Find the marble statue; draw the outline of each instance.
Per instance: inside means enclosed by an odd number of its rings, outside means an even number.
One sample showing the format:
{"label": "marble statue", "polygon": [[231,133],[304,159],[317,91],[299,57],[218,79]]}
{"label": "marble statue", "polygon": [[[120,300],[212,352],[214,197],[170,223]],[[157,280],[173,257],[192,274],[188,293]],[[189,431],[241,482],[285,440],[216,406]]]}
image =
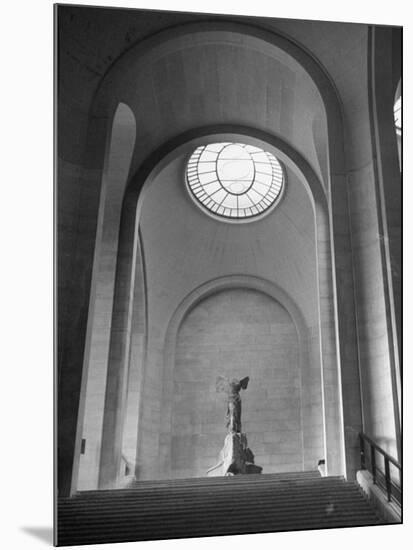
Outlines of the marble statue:
{"label": "marble statue", "polygon": [[227,394],[227,412],[226,416],[228,433],[225,439],[223,448],[220,453],[218,463],[207,471],[207,475],[220,475],[229,476],[241,474],[261,473],[262,468],[254,464],[254,456],[251,450],[248,446],[246,434],[241,431],[241,400],[240,393],[241,389],[246,391],[249,381],[249,376],[240,380],[236,379],[229,380],[227,377],[219,376],[216,381],[216,388],[217,392],[223,392]]}
{"label": "marble statue", "polygon": [[217,392],[224,392],[228,395],[227,410],[227,427],[230,433],[241,433],[241,400],[240,393],[241,389],[246,390],[248,385],[249,380],[248,376],[241,380],[233,379],[231,381],[227,378],[222,376],[217,377],[216,386]]}

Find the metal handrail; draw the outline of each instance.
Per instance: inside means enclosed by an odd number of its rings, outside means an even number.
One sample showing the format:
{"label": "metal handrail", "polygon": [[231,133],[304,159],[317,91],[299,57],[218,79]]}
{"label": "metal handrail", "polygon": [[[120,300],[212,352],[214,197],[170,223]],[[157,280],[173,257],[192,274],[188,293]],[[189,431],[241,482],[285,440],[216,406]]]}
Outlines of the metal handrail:
{"label": "metal handrail", "polygon": [[[400,472],[400,481],[402,478],[402,468],[400,463],[385,451],[375,442],[365,434],[359,432],[361,459],[361,469],[367,469],[366,464],[366,449],[365,444],[367,443],[370,447],[370,459],[371,471],[373,478],[373,483],[379,485],[377,482],[377,473],[381,474],[384,478],[385,482],[385,490],[387,494],[387,498],[390,503],[392,499],[401,504],[399,500],[394,494],[393,487],[400,493],[400,487],[392,481],[390,473],[390,463],[394,465]],[[382,455],[384,459],[384,467],[385,471],[383,473],[378,467],[376,463],[376,451]]]}

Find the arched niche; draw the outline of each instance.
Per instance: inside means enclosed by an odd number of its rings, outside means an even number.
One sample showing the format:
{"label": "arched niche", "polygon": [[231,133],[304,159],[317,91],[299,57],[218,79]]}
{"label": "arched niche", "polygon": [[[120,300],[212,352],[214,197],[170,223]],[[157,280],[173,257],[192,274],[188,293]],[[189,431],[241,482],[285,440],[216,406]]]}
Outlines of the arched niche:
{"label": "arched niche", "polygon": [[[314,469],[318,460],[325,455],[320,359],[311,354],[311,336],[303,316],[296,304],[283,290],[273,283],[257,277],[236,274],[210,281],[192,291],[179,305],[171,319],[165,336],[160,445],[157,477],[165,478],[204,475],[207,468],[214,464],[225,434],[224,417],[224,402],[216,395],[215,376],[222,374],[232,377],[251,376],[250,395],[245,394],[246,405],[243,422],[258,464],[263,463],[265,472]],[[253,317],[254,324],[245,336],[230,328],[222,338],[218,331],[225,330],[226,322],[243,324],[244,331]],[[141,447],[140,462],[145,463],[145,447]],[[196,348],[199,340],[198,331],[202,331],[202,347]],[[196,402],[197,396],[202,399],[204,405],[201,409]],[[188,365],[185,352],[194,353]],[[259,348],[259,344],[267,348],[268,358]],[[288,394],[291,400],[288,404],[282,401]],[[179,340],[182,330],[186,330],[183,341]],[[314,396],[317,392],[319,398],[315,406]],[[207,399],[201,396],[202,390],[208,395]],[[250,346],[245,345],[249,336]],[[204,369],[205,360],[209,367]],[[254,340],[253,329],[257,334]],[[277,330],[282,333],[276,337]]]}
{"label": "arched niche", "polygon": [[[329,236],[329,222],[327,213],[325,196],[319,181],[307,163],[290,147],[278,138],[251,129],[235,127],[226,128],[214,128],[198,129],[168,144],[147,161],[129,189],[124,200],[119,246],[116,280],[123,299],[115,299],[114,304],[113,317],[117,319],[117,330],[113,332],[113,337],[117,337],[119,342],[117,348],[120,352],[113,362],[109,361],[108,370],[108,385],[106,391],[111,397],[119,411],[124,410],[124,398],[121,390],[124,386],[127,372],[128,351],[127,342],[130,333],[131,289],[130,274],[134,272],[135,252],[135,238],[142,206],[145,199],[145,191],[162,168],[173,156],[182,155],[184,150],[190,150],[200,142],[225,140],[240,141],[263,147],[272,152],[299,173],[300,177],[307,187],[313,208],[315,217],[318,266],[318,282],[323,286],[318,298],[320,334],[315,344],[322,356],[321,366],[323,382],[322,391],[325,410],[324,414],[326,447],[326,460],[330,473],[343,473],[343,435],[340,400],[339,375],[335,353],[334,293],[333,288]],[[102,446],[100,475],[103,476],[102,488],[118,484],[118,475],[120,460],[120,441],[117,449],[112,445],[110,453],[106,454]],[[103,426],[103,435],[109,443],[114,441],[114,432],[121,433],[123,425],[109,423]],[[141,193],[139,185],[140,180],[146,182]],[[118,452],[118,460],[114,463],[113,452]],[[119,413],[119,423],[123,417],[123,413]]]}
{"label": "arched niche", "polygon": [[[320,155],[320,149],[327,148],[327,120],[321,94],[314,79],[308,74],[313,65],[299,56],[300,50],[289,40],[279,35],[254,26],[233,22],[216,21],[205,23],[191,23],[165,30],[135,45],[118,59],[100,85],[94,104],[95,117],[105,116],[116,98],[123,98],[133,109],[136,119],[140,121],[138,132],[142,134],[142,147],[135,151],[132,167],[136,171],[147,154],[165,141],[194,127],[239,121],[246,125],[282,136],[311,162],[319,178],[328,172],[326,154]],[[322,126],[322,132],[313,133],[313,121]],[[328,188],[328,179],[322,183]]]}

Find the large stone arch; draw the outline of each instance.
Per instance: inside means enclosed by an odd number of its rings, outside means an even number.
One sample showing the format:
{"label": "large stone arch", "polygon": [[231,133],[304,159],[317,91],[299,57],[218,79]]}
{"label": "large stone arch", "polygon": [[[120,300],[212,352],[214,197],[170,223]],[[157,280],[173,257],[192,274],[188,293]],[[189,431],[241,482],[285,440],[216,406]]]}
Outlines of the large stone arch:
{"label": "large stone arch", "polygon": [[[253,290],[267,296],[282,306],[289,315],[294,323],[298,339],[299,369],[302,378],[301,383],[304,387],[309,387],[310,379],[307,367],[311,362],[310,341],[311,337],[303,315],[300,309],[294,301],[284,290],[274,283],[259,277],[248,275],[234,274],[229,276],[225,276],[206,282],[188,294],[177,307],[170,321],[165,335],[164,350],[163,392],[161,418],[161,426],[163,430],[160,435],[161,439],[159,473],[165,477],[169,477],[171,472],[171,464],[170,455],[171,445],[172,401],[170,397],[173,393],[173,377],[175,365],[175,355],[179,331],[185,319],[196,306],[208,298],[226,290],[235,289]],[[303,429],[311,437],[312,427],[310,418],[307,427],[305,417]],[[326,452],[325,440],[323,457]]]}
{"label": "large stone arch", "polygon": [[[232,140],[241,138],[245,141],[272,150],[278,157],[299,173],[302,181],[306,182],[308,192],[312,202],[316,224],[317,253],[319,260],[319,322],[322,332],[321,340],[319,344],[323,360],[324,400],[327,405],[325,433],[328,444],[326,458],[330,473],[343,473],[343,438],[337,361],[335,353],[335,334],[334,303],[330,244],[328,236],[330,232],[325,195],[320,182],[307,162],[288,145],[279,138],[249,128],[225,127],[196,129],[167,144],[148,159],[130,185],[124,199],[121,229],[119,239],[118,265],[116,278],[124,297],[123,301],[117,300],[114,304],[114,311],[118,324],[117,337],[123,340],[130,331],[130,291],[125,282],[134,271],[134,240],[139,222],[140,212],[145,195],[145,191],[162,168],[174,156],[180,155],[183,151],[195,146],[198,141]],[[123,387],[126,371],[127,346],[115,362],[109,365],[109,378],[118,390]],[[101,456],[101,466],[107,469],[107,477],[101,487],[110,486],[110,480],[119,469],[120,452],[118,448],[118,462],[114,466],[113,455]],[[121,425],[103,426],[106,431],[107,441],[113,441],[113,430],[121,431]],[[122,394],[118,392],[118,406],[122,408]],[[113,397],[113,388],[107,387]],[[138,185],[145,181],[143,188]],[[123,324],[119,321],[123,316]]]}
{"label": "large stone arch", "polygon": [[[333,83],[325,70],[317,60],[293,39],[280,32],[241,22],[227,21],[222,18],[208,21],[185,23],[165,29],[148,37],[132,46],[115,60],[107,71],[95,93],[91,109],[91,124],[111,118],[111,114],[116,107],[117,101],[121,100],[129,104],[138,120],[141,114],[136,110],[140,100],[139,91],[139,80],[143,75],[143,68],[155,63],[166,53],[184,51],[198,40],[202,44],[207,46],[214,42],[224,45],[229,44],[242,44],[245,39],[245,49],[257,49],[264,54],[286,62],[295,70],[302,72],[312,84],[324,106],[327,124],[328,144],[327,181],[322,183],[329,189],[333,187],[332,182],[339,182],[345,171],[344,142],[341,102]],[[194,124],[191,115],[188,120],[175,127],[170,125],[162,128],[162,142],[168,141],[192,128],[205,125],[205,120]],[[161,143],[152,144],[152,137],[145,133],[146,141],[135,153],[132,173],[136,171],[148,155],[159,147]],[[260,126],[249,121],[247,126],[270,131],[268,127]],[[273,128],[270,133],[283,134]],[[295,147],[305,157],[304,153],[295,143]]]}
{"label": "large stone arch", "polygon": [[[333,304],[329,302],[330,298],[320,300],[320,318],[326,331],[330,332],[330,336],[323,340],[323,357],[328,358],[329,367],[324,374],[324,386],[329,395],[324,398],[335,406],[331,408],[331,421],[337,440],[335,455],[330,457],[331,471],[354,475],[357,461],[357,434],[360,428],[360,400],[356,382],[359,378],[355,326],[353,277],[349,228],[341,109],[339,99],[333,85],[325,71],[313,57],[292,40],[270,31],[241,23],[216,21],[212,22],[188,24],[163,31],[130,49],[111,68],[96,93],[90,121],[90,148],[100,133],[96,130],[107,124],[113,111],[113,98],[110,91],[110,85],[115,79],[116,73],[120,74],[128,59],[143,55],[159,44],[166,44],[175,37],[203,32],[208,33],[217,29],[255,37],[291,57],[305,70],[317,88],[324,103],[327,121],[328,145],[328,189],[327,196],[322,192],[322,187],[314,171],[302,155],[293,155],[301,160],[296,164],[306,175],[305,180],[311,183],[317,220],[324,219],[318,227],[317,240],[319,253],[326,265],[332,265],[332,270],[319,275],[319,286],[329,297],[334,296]],[[162,146],[146,154],[146,159],[134,159],[139,169],[136,176],[131,180],[123,202],[119,238],[118,261],[116,278],[119,285],[124,276],[129,277],[133,253],[131,236],[137,228],[137,200],[144,183],[158,160],[190,137],[202,135],[199,130],[191,128],[179,136],[174,136]],[[265,142],[282,139],[256,128],[248,128],[248,133],[240,130],[241,135],[257,135],[256,140],[265,137]],[[109,485],[114,482],[113,471],[118,471],[118,464],[106,464],[103,459],[102,468],[112,472],[103,476],[101,486]],[[343,455],[343,422],[346,428],[345,462]],[[296,150],[284,142],[284,150],[292,153]],[[126,316],[121,323],[128,323],[125,306],[119,306]],[[81,435],[78,429],[76,441],[79,450]],[[118,366],[112,365],[113,369],[118,373]],[[340,386],[345,390],[340,395]],[[223,133],[222,127],[216,133]]]}

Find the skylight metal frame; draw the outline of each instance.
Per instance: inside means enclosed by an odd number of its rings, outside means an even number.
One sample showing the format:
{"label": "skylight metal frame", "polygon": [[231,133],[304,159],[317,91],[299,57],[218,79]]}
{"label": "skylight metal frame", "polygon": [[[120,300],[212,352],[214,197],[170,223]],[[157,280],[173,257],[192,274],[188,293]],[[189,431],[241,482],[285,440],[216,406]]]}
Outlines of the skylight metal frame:
{"label": "skylight metal frame", "polygon": [[395,101],[394,108],[393,113],[394,111],[394,120],[396,131],[399,135],[401,135],[402,129],[402,98],[400,95],[399,98]]}
{"label": "skylight metal frame", "polygon": [[[278,203],[282,196],[285,188],[285,177],[284,170],[281,164],[273,154],[258,147],[236,142],[218,142],[197,147],[188,160],[185,177],[189,193],[196,204],[209,214],[227,221],[249,221],[260,217],[269,212]],[[247,152],[253,165],[253,176],[247,190],[240,193],[231,192],[222,182],[223,181],[219,176],[218,162],[224,149],[230,145],[234,145],[244,148]],[[229,196],[236,197],[236,207],[225,204]],[[214,173],[216,177],[206,182],[202,182],[200,177]],[[203,164],[211,164],[215,169],[203,171],[199,166]],[[270,167],[269,171],[259,172],[260,164]],[[240,197],[248,200],[247,205],[240,207]],[[220,191],[227,193],[216,202],[214,195],[220,195]],[[265,160],[255,160],[253,155],[265,155]],[[212,193],[207,188],[215,183]],[[253,195],[262,196],[258,201]],[[268,176],[263,179],[258,175]],[[236,178],[225,181],[236,181]],[[240,177],[240,181],[245,181]],[[267,190],[263,190],[267,186]]]}

